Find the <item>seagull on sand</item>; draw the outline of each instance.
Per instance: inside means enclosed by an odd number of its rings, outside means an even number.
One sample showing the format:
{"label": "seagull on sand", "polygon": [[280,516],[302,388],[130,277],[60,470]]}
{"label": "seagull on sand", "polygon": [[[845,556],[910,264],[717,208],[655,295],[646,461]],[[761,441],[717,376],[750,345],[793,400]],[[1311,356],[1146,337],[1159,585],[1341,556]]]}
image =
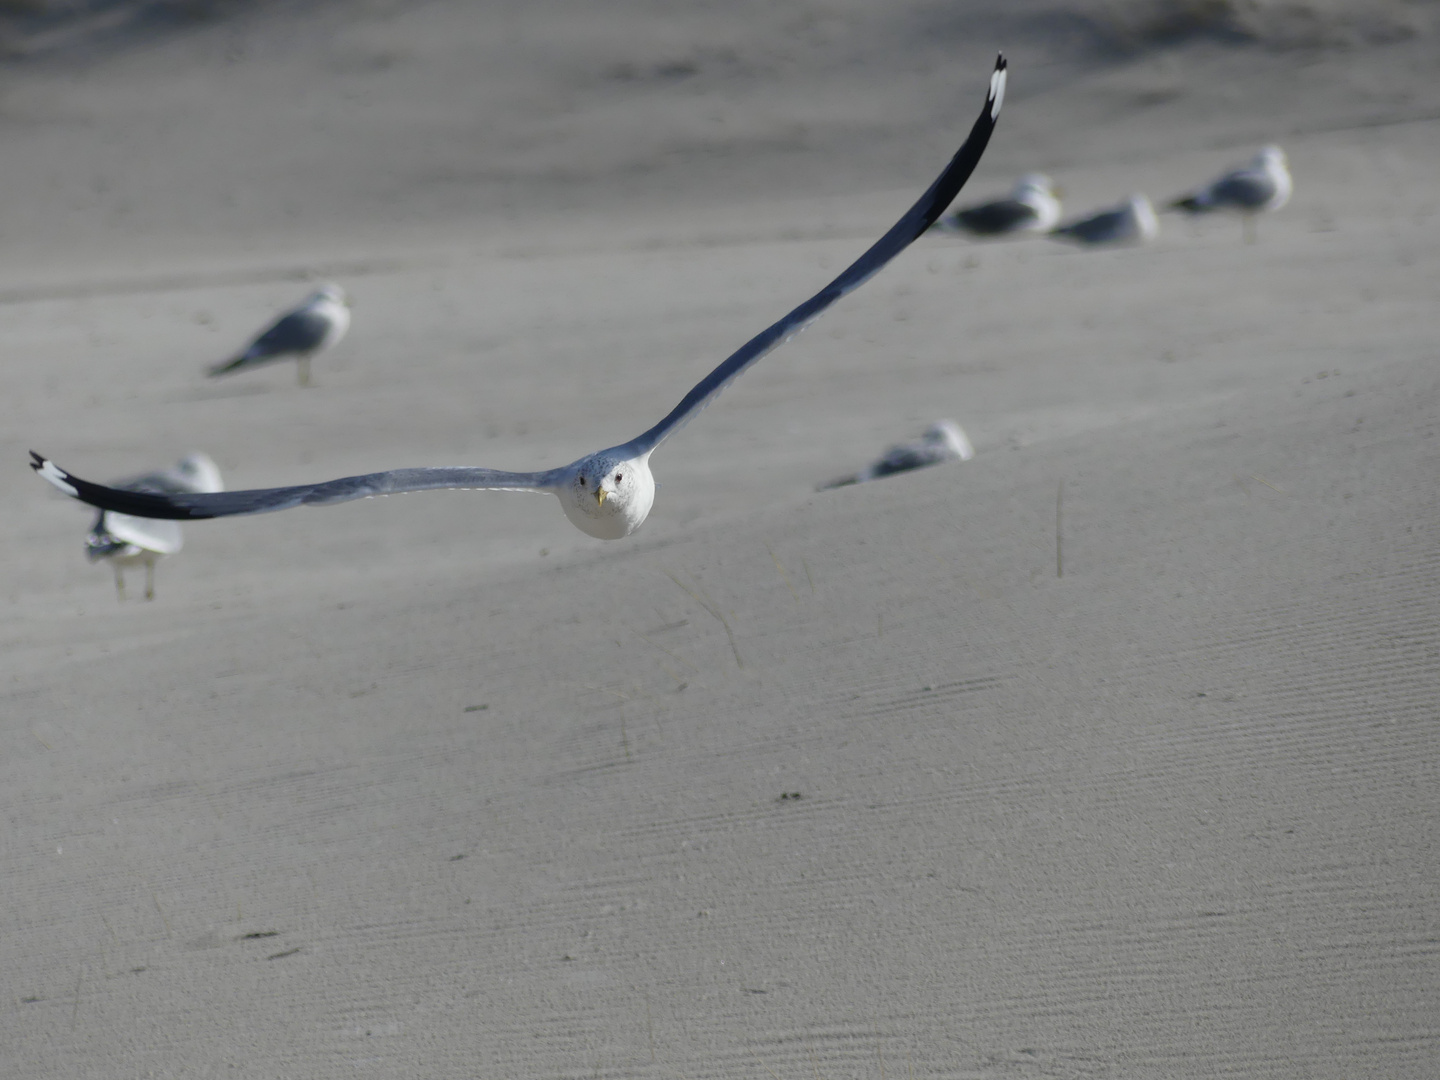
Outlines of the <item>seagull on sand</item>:
{"label": "seagull on sand", "polygon": [[1247,163],[1226,173],[1199,189],[1172,202],[1167,208],[1197,215],[1223,210],[1242,214],[1246,243],[1253,243],[1256,236],[1254,220],[1257,214],[1278,210],[1288,202],[1293,190],[1293,184],[1285,154],[1280,147],[1272,145],[1263,148]]}
{"label": "seagull on sand", "polygon": [[[146,567],[146,600],[154,599],[154,567],[158,559],[182,550],[183,539],[180,527],[174,520],[154,520],[101,510],[85,540],[86,553],[91,562],[108,560],[114,572],[118,598],[124,600],[124,568],[142,564]],[[115,486],[119,490],[160,494],[214,493],[224,491],[220,473],[214,461],[203,453],[193,453],[185,457],[172,468],[117,482]]]}
{"label": "seagull on sand", "polygon": [[1148,243],[1159,234],[1159,224],[1150,200],[1144,194],[1134,194],[1122,203],[1054,228],[1048,235],[1055,238],[1072,241],[1084,245],[1093,246]]}
{"label": "seagull on sand", "polygon": [[961,231],[976,237],[1000,237],[1028,233],[1043,233],[1054,227],[1060,218],[1061,208],[1054,184],[1047,175],[1030,172],[1019,179],[1009,197],[961,209],[941,222],[940,228],[945,231]]}
{"label": "seagull on sand", "polygon": [[589,536],[610,540],[629,536],[647,519],[657,490],[649,464],[653,452],[713,400],[731,382],[766,354],[804,329],[836,301],[871,278],[933,224],[970,176],[989,140],[1002,105],[1007,67],[1002,55],[996,62],[983,109],[965,142],[933,184],[888,232],[824,289],[746,343],[697,384],[665,418],[631,440],[543,472],[519,473],[468,467],[401,469],[307,485],[213,494],[155,494],[105,488],[76,477],[32,451],[32,466],[43,478],[69,496],[106,510],[146,517],[186,520],[275,511],[303,505],[321,505],[381,495],[440,488],[483,489],[546,493],[557,497],[567,518]]}
{"label": "seagull on sand", "polygon": [[891,446],[882,456],[859,473],[833,481],[823,486],[820,490],[827,490],[953,461],[969,461],[976,455],[973,447],[960,425],[952,420],[940,420],[929,426],[917,441]]}
{"label": "seagull on sand", "polygon": [[309,296],[298,306],[280,317],[237,355],[208,369],[208,374],[213,377],[252,368],[289,357],[296,357],[299,385],[310,386],[310,357],[333,346],[343,338],[350,325],[349,301],[343,289],[337,284],[324,284]]}

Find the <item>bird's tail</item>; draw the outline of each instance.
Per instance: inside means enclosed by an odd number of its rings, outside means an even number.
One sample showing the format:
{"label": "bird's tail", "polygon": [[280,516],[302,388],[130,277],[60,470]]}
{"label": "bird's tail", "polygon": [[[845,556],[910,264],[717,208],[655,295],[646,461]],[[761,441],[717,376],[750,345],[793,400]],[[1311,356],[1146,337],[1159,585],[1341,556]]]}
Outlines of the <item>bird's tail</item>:
{"label": "bird's tail", "polygon": [[239,369],[247,364],[250,358],[248,353],[243,353],[212,365],[207,368],[207,376],[215,377],[230,373]]}

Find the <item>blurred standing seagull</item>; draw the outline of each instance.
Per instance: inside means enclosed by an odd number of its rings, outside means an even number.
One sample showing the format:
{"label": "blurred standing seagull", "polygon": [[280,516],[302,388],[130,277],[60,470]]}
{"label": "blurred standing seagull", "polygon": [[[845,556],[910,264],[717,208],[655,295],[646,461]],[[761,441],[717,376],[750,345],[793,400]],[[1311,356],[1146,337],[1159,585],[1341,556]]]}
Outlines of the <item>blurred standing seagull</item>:
{"label": "blurred standing seagull", "polygon": [[297,359],[299,386],[310,386],[310,360],[312,356],[333,346],[343,338],[350,324],[349,302],[343,289],[337,284],[324,284],[300,305],[282,316],[239,354],[210,368],[208,372],[212,377],[255,367],[292,356]]}
{"label": "blurred standing seagull", "polygon": [[878,459],[859,473],[832,481],[822,486],[819,491],[854,484],[952,461],[969,461],[976,455],[973,447],[960,425],[952,420],[940,420],[928,427],[919,439],[914,442],[892,446]]}
{"label": "blurred standing seagull", "polygon": [[1099,211],[1087,217],[1075,220],[1052,230],[1049,236],[1091,246],[1146,243],[1158,236],[1159,224],[1150,201],[1144,194],[1135,194],[1119,205]]}
{"label": "blurred standing seagull", "polygon": [[976,237],[996,237],[1047,232],[1057,224],[1061,214],[1061,207],[1054,184],[1047,175],[1030,172],[1019,179],[1008,198],[996,200],[961,209],[941,221],[939,228],[945,231],[961,231]]}
{"label": "blurred standing seagull", "polygon": [[1263,148],[1245,165],[1228,172],[1196,191],[1174,201],[1168,208],[1196,215],[1221,210],[1240,213],[1244,224],[1245,243],[1253,243],[1256,238],[1254,219],[1257,214],[1278,210],[1288,202],[1293,190],[1293,184],[1284,152],[1279,146],[1270,145]]}
{"label": "blurred standing seagull", "polygon": [[[177,522],[142,518],[109,511],[101,511],[85,540],[86,552],[91,562],[107,559],[114,570],[118,599],[124,600],[123,568],[140,564],[146,567],[146,600],[154,598],[154,565],[159,558],[178,552],[183,545],[183,535]],[[214,461],[203,453],[194,453],[184,458],[172,469],[163,470],[119,482],[115,486],[122,490],[163,494],[213,493],[223,491],[221,475]]]}

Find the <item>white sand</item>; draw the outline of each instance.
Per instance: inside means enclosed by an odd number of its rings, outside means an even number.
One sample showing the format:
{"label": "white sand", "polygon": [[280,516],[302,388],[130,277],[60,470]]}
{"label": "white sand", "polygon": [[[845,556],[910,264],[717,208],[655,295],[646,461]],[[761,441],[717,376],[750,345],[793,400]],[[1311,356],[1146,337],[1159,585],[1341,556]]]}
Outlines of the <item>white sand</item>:
{"label": "white sand", "polygon": [[[979,14],[947,24],[791,3],[669,17],[660,6],[618,3],[604,20],[565,0],[479,16],[457,0],[357,15],[275,11],[104,54],[5,68],[0,217],[1,399],[0,830],[0,1073],[28,1077],[879,1077],[887,1077],[1434,1078],[1439,1061],[1437,545],[1440,96],[1435,40],[1304,54],[1201,43],[1123,61],[1081,60],[1018,18],[992,38]],[[971,196],[1033,167],[1056,176],[1075,210],[1140,189],[1162,200],[1270,140],[1288,150],[1298,191],[1246,247],[1237,221],[1166,222],[1152,248],[1108,253],[927,238],[808,333],[765,361],[656,455],[656,510],[634,540],[604,545],[577,534],[551,500],[494,493],[418,495],[188,527],[185,553],[159,566],[156,602],[117,605],[109,573],[82,558],[86,515],[24,469],[31,445],[87,478],[122,476],[203,448],[237,489],[426,463],[547,466],[637,433],[731,349],[821,284],[898,216],[959,143],[997,47],[1012,55],[1012,96]],[[217,384],[201,371],[304,290],[305,271],[339,279],[354,295],[354,328],[301,392],[286,366]],[[942,415],[960,420],[980,451],[974,462],[816,495],[812,488]],[[1064,480],[1064,578],[1056,577],[1055,495]]]}

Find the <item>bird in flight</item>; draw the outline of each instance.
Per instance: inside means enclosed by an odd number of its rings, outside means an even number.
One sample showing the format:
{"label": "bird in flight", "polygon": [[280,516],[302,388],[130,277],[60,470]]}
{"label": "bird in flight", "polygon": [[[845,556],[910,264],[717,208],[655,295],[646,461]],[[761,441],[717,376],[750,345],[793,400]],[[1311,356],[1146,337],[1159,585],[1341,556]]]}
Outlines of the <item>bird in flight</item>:
{"label": "bird in flight", "polygon": [[1043,233],[1055,226],[1061,216],[1061,206],[1052,180],[1044,174],[1030,173],[1019,178],[1009,197],[960,209],[940,223],[941,231],[962,232],[978,238],[995,238],[1027,233]]}
{"label": "bird in flight", "polygon": [[213,377],[249,369],[290,357],[297,359],[298,382],[303,387],[310,386],[310,361],[313,356],[337,344],[344,336],[350,325],[349,301],[343,289],[336,284],[324,284],[293,309],[281,316],[238,354],[209,368],[207,373]]}
{"label": "bird in flight", "polygon": [[158,494],[109,488],[80,479],[32,450],[32,468],[63,493],[100,508],[141,517],[188,520],[277,511],[303,505],[321,505],[383,495],[434,489],[482,489],[545,493],[557,496],[568,519],[589,536],[613,541],[631,534],[647,519],[657,489],[648,463],[655,448],[702,410],[736,377],[779,345],[795,336],[840,298],[866,282],[931,226],[971,175],[988,142],[1002,106],[1008,68],[1002,55],[993,69],[985,104],[967,139],[938,178],[893,227],[824,289],[746,343],[691,389],[668,415],[631,441],[587,455],[570,464],[541,472],[519,473],[472,467],[410,468],[344,478],[317,484],[210,494]]}
{"label": "bird in flight", "polygon": [[[184,546],[180,525],[172,520],[155,520],[101,510],[85,540],[86,553],[91,562],[108,561],[113,568],[118,598],[123,601],[125,593],[123,572],[125,568],[143,564],[146,569],[146,600],[154,599],[154,567],[159,558],[177,553]],[[212,493],[224,490],[220,473],[214,461],[202,452],[185,456],[175,467],[116,482],[117,489],[135,492],[166,493]]]}
{"label": "bird in flight", "polygon": [[1183,211],[1193,216],[1222,210],[1242,214],[1246,243],[1253,243],[1256,237],[1255,218],[1257,214],[1278,210],[1287,203],[1293,191],[1293,184],[1284,150],[1272,144],[1263,148],[1247,163],[1224,174],[1197,190],[1172,202],[1166,209]]}

